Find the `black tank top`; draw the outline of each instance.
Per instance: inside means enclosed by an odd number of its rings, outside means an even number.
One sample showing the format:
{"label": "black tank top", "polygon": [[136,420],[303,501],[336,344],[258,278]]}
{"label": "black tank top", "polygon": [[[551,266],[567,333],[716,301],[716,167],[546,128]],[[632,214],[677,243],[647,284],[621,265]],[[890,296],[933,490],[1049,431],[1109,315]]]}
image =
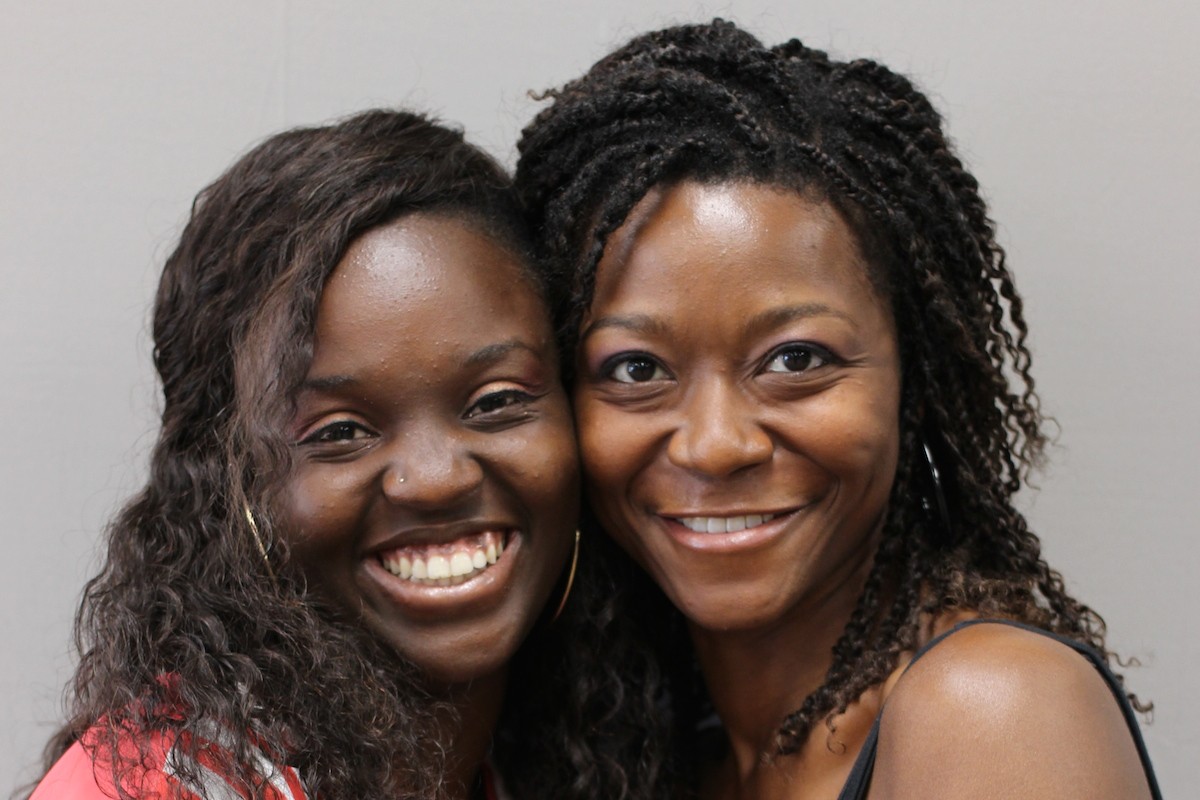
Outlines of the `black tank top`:
{"label": "black tank top", "polygon": [[[944,639],[957,631],[975,624],[1004,624],[1049,637],[1071,648],[1089,660],[1106,682],[1119,705],[1134,742],[1150,788],[1153,800],[1162,800],[1152,766],[1132,708],[1120,684],[1103,659],[1090,647],[1052,633],[1018,622],[999,619],[973,619],[958,624],[948,631],[934,638],[917,651],[905,671],[926,653]],[[865,800],[872,776],[882,713],[882,709],[877,716],[847,781],[837,800]]]}

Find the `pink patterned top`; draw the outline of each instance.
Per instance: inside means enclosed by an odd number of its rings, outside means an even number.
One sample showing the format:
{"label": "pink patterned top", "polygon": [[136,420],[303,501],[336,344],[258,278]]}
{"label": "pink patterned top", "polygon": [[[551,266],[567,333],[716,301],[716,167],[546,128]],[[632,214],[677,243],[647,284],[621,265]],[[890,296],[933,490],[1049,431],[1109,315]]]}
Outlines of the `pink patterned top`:
{"label": "pink patterned top", "polygon": [[[123,789],[134,797],[179,798],[183,800],[200,800],[204,798],[220,798],[231,800],[250,797],[245,790],[220,772],[217,766],[220,756],[226,753],[227,732],[214,724],[205,733],[193,756],[180,746],[175,736],[162,733],[151,736],[148,762],[122,776]],[[117,795],[110,762],[102,757],[98,760],[93,757],[96,730],[93,729],[64,753],[40,782],[29,800],[113,800]],[[267,800],[308,800],[298,772],[292,767],[274,765],[261,751],[256,751],[254,767],[263,784]],[[138,758],[138,752],[132,735],[119,745],[123,756]]]}

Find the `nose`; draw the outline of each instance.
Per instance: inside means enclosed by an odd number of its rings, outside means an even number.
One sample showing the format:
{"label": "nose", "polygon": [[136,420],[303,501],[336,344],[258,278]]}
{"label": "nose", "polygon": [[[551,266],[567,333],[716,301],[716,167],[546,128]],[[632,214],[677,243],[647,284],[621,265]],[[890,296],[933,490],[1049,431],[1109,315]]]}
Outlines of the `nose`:
{"label": "nose", "polygon": [[678,467],[710,477],[726,477],[748,467],[764,463],[771,459],[774,448],[773,439],[755,418],[751,400],[745,397],[735,385],[724,379],[715,379],[693,388],[681,408],[682,419],[668,442],[667,458]]}
{"label": "nose", "polygon": [[472,498],[480,490],[484,475],[483,468],[467,444],[458,437],[437,430],[432,426],[422,426],[423,430],[397,437],[388,448],[382,482],[383,493],[390,502],[423,511],[434,512],[452,508]]}

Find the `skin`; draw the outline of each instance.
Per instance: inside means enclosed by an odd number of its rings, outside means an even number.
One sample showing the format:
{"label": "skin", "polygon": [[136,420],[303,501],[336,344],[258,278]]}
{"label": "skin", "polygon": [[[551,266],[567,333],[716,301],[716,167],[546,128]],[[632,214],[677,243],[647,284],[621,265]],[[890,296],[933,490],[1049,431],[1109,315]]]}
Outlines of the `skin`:
{"label": "skin", "polygon": [[[578,513],[578,467],[570,413],[558,377],[553,339],[544,305],[513,254],[472,225],[454,218],[418,213],[365,233],[352,244],[326,284],[318,310],[312,364],[297,398],[291,429],[296,461],[283,492],[282,528],[290,533],[291,552],[314,590],[323,594],[429,676],[431,688],[459,705],[463,728],[453,737],[462,790],[469,785],[485,754],[503,696],[507,664],[536,621],[564,567]],[[400,578],[383,568],[381,554],[400,546],[444,543],[484,531],[504,531],[509,541],[499,561],[458,586],[429,586]]]}
{"label": "skin", "polygon": [[[704,184],[686,181],[651,191],[609,241],[598,268],[594,300],[581,328],[575,400],[586,487],[604,527],[648,572],[687,618],[702,672],[728,739],[727,755],[700,779],[704,796],[726,798],[835,798],[884,702],[895,690],[897,711],[886,716],[871,797],[1129,796],[1095,791],[1102,779],[1067,787],[1061,771],[1031,776],[1023,759],[1031,747],[1065,732],[1103,777],[1109,760],[1141,780],[1127,732],[1098,674],[1069,649],[1029,633],[985,627],[956,634],[901,681],[902,667],[833,720],[837,732],[818,725],[796,755],[773,758],[776,730],[824,680],[833,646],[853,611],[877,545],[898,458],[901,370],[891,306],[868,279],[868,266],[851,229],[830,204],[795,192],[747,183]],[[780,515],[760,526],[733,533],[694,533],[681,518]],[[922,640],[949,628],[968,613],[929,620]],[[987,719],[995,707],[1011,714],[1012,726],[996,729]],[[1096,743],[1080,720],[1100,725],[1106,741]],[[997,683],[997,674],[1016,674],[1021,691]],[[1041,733],[1023,741],[1015,734],[1026,721]],[[973,747],[980,737],[992,737],[990,749]],[[988,772],[968,772],[986,758]]]}

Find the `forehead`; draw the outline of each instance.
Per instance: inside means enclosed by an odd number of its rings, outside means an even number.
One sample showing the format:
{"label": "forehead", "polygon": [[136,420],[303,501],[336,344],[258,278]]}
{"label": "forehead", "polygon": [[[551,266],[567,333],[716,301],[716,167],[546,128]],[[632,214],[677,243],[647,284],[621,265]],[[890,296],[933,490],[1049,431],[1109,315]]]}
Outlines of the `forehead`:
{"label": "forehead", "polygon": [[784,294],[800,290],[839,294],[848,302],[875,305],[890,313],[871,280],[869,267],[852,229],[832,203],[793,191],[760,184],[737,182],[710,184],[690,181],[654,189],[634,207],[625,223],[610,237],[598,267],[593,312],[610,305],[683,304],[695,300],[727,306],[746,294]]}
{"label": "forehead", "polygon": [[417,346],[434,340],[445,349],[504,334],[539,340],[545,337],[548,325],[543,304],[518,256],[469,221],[449,216],[415,214],[365,232],[352,243],[326,283],[318,308],[314,362],[332,349],[351,351],[353,355],[367,357],[373,352],[392,348],[398,338],[406,341],[417,356]]}

